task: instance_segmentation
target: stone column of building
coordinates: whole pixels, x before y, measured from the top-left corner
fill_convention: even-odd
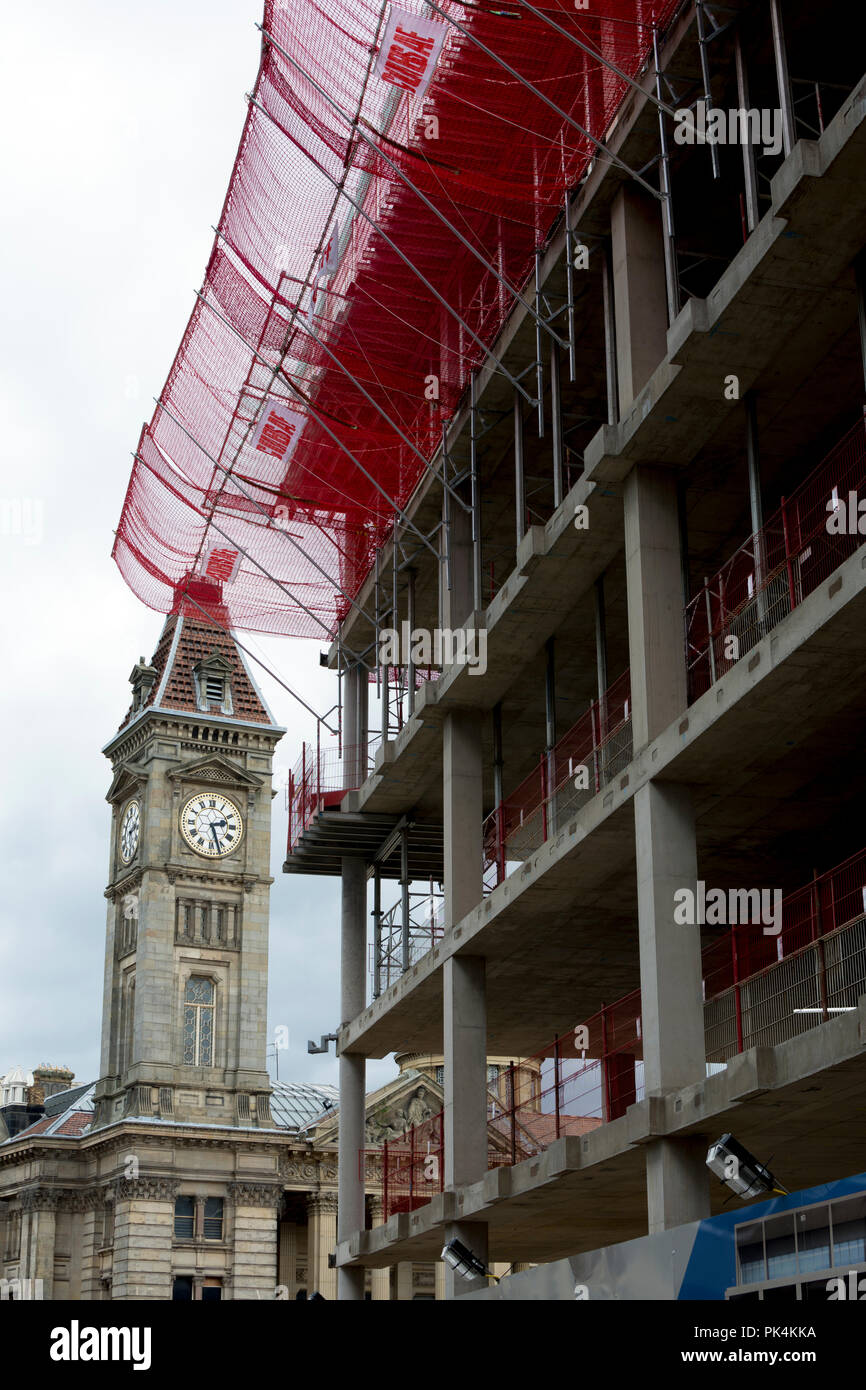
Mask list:
[[[298,1251],[297,1226],[293,1223],[284,1221],[279,1224],[278,1263],[278,1282],[288,1293],[289,1298],[293,1298],[297,1279],[296,1273],[298,1262]]]
[[[229,1186],[225,1206],[233,1208],[232,1265],[231,1296],[234,1300],[275,1299],[278,1282],[278,1212],[282,1191],[276,1184],[236,1182]]]
[[[649,781],[634,796],[642,1015],[646,1095],[657,1095],[704,1078],[705,1058],[699,929],[674,923],[675,890],[695,887],[697,872],[694,818],[689,787]],[[681,538],[675,473],[666,467],[640,465],[631,472],[623,488],[633,743],[637,754],[685,710],[687,699],[684,647]],[[667,307],[662,226],[659,206],[632,187],[624,187],[612,207],[611,229],[620,414],[628,409],[666,353]],[[648,1226],[651,1232],[709,1214],[708,1182],[702,1154],[689,1142],[658,1140],[647,1147]]]
[[[388,1266],[371,1269],[371,1291],[372,1301],[390,1301],[390,1290],[391,1270]],[[380,1197],[374,1197],[371,1201],[371,1208],[372,1224],[374,1228],[384,1224],[384,1200]]]
[[[334,1250],[337,1240],[337,1194],[332,1192],[314,1192],[307,1197],[308,1223],[307,1250],[307,1284],[308,1296],[318,1291],[325,1299],[334,1300],[338,1297],[337,1270],[329,1268],[328,1257]]]
[[[88,1301],[95,1301],[101,1299],[101,1255],[104,1224],[105,1190],[98,1189],[86,1194],[82,1202],[81,1231],[80,1299]]]
[[[20,1273],[21,1279],[42,1280],[42,1298],[47,1301],[54,1298],[54,1268],[58,1194],[51,1191],[37,1189],[23,1194],[22,1207],[25,1219],[29,1218],[26,1243],[22,1232],[22,1259]]]
[[[436,1300],[441,1301],[446,1298],[445,1275],[445,1265],[440,1261],[436,1261],[434,1268],[434,1291]]]
[[[174,1202],[180,1185],[179,1181],[160,1178],[120,1179],[115,1185],[115,1216],[111,1298],[116,1301],[160,1299],[169,1300],[172,1295],[172,1247],[174,1223]]]

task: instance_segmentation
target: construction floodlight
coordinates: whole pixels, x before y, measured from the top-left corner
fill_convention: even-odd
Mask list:
[[[758,1160],[728,1132],[712,1145],[708,1152],[706,1162],[711,1171],[737,1195],[744,1198],[757,1196],[770,1191],[779,1191],[775,1178],[769,1169]]]
[[[483,1278],[488,1277],[488,1269],[460,1240],[454,1239],[444,1246],[441,1253],[442,1260],[446,1263],[457,1273],[466,1279]]]

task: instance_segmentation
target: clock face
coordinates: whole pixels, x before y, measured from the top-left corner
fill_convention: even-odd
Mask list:
[[[127,806],[123,814],[120,827],[120,855],[124,864],[129,864],[134,857],[139,844],[141,808],[139,800],[132,800]]]
[[[243,818],[236,804],[225,796],[208,792],[189,798],[182,808],[180,825],[183,837],[192,850],[201,855],[210,858],[223,857],[235,851],[243,838],[244,830]]]

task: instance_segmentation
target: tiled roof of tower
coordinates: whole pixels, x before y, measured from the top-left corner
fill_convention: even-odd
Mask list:
[[[203,710],[198,703],[194,667],[214,655],[228,662],[232,705],[230,718],[235,721],[277,726],[230,631],[214,623],[181,614],[171,614],[167,618],[151,662],[156,678],[141,708],[131,705],[119,728],[124,728],[146,708],[195,714],[201,717],[226,717],[219,704]]]

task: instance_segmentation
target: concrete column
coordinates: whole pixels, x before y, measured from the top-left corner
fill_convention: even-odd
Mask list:
[[[516,547],[520,547],[525,532],[525,459],[522,402],[519,392],[515,387],[513,405],[514,434]]]
[[[674,923],[675,890],[696,888],[697,872],[694,821],[690,789],[673,783],[647,783],[636,792],[634,797],[645,1085],[647,1093],[671,1090],[702,1080],[705,1074],[700,928]]]
[[[611,214],[611,258],[614,296],[617,384],[620,416],[624,415],[665,355],[668,320],[662,217],[658,200],[626,183],[614,199]]]
[[[485,960],[477,957],[453,957],[444,964],[444,1090],[445,1187],[451,1189],[482,1179],[487,1170],[487,1129]],[[487,1223],[463,1223],[447,1228],[445,1240],[459,1239],[485,1262],[487,1252]],[[451,1298],[476,1286],[475,1281],[467,1282],[446,1268],[445,1277],[446,1297]]]
[[[371,1295],[372,1301],[390,1301],[391,1268],[387,1267],[371,1268]],[[372,1227],[375,1228],[384,1224],[384,1203],[382,1197],[374,1197],[371,1202]]]
[[[396,1268],[396,1282],[397,1288],[396,1295],[397,1301],[412,1301],[413,1295],[413,1264],[408,1261],[401,1261]]]
[[[343,1241],[365,1227],[364,1186],[359,1164],[359,1151],[365,1147],[365,1055],[358,1053],[342,1053],[339,1058],[340,1119],[338,1142],[339,1199],[338,1240]],[[356,1017],[365,1006],[366,934],[366,878],[364,861],[359,858],[347,856],[342,861],[341,990],[341,1023],[346,1024]],[[339,1299],[364,1300],[364,1268],[349,1268],[338,1272]]]
[[[676,1140],[662,1139],[648,1145],[646,1163],[648,1219],[648,1234],[709,1217],[711,1213],[709,1178],[706,1162],[707,1143],[705,1139],[691,1140]]]
[[[437,1261],[434,1266],[434,1294],[436,1302],[444,1300],[446,1296],[445,1285],[445,1266],[443,1262]]]
[[[449,930],[480,902],[483,894],[482,867],[483,840],[482,763],[482,738],[481,717],[478,712],[457,710],[446,715],[443,731],[443,818],[445,885],[445,931]]]
[[[456,956],[446,961],[443,968],[444,1004],[444,1073],[445,1184],[448,1189],[483,1178],[487,1170],[487,1126],[485,961],[482,957]]]
[[[337,1196],[332,1192],[315,1192],[307,1197],[308,1223],[307,1260],[307,1281],[308,1297],[318,1291],[325,1299],[334,1300],[338,1298],[338,1279],[336,1270],[328,1267],[328,1255],[334,1251],[337,1240]]]
[[[684,711],[687,702],[684,639],[684,613],[676,475],[671,470],[641,465],[630,472],[624,487],[624,516],[633,737],[635,752],[641,749]]]
[[[690,789],[676,784],[648,783],[637,791],[634,799],[635,817],[644,1075],[646,1096],[664,1093],[702,1080],[706,1074],[699,928],[674,922],[675,890],[696,890],[697,870],[694,821]],[[706,1144],[699,1153],[693,1144],[664,1139],[647,1146],[647,1188],[649,1231],[653,1232],[709,1215],[708,1174],[704,1164]]]
[[[464,625],[473,611],[475,595],[472,515],[453,497],[448,499],[449,533],[447,539],[443,536],[443,544],[448,544],[450,555],[450,566],[442,564],[442,582],[440,594],[440,626],[444,629],[454,629]],[[452,587],[448,587],[448,568]]]
[[[344,769],[346,785],[353,788],[359,785],[366,779],[366,754],[368,737],[369,682],[366,668],[357,663],[347,668],[344,674],[344,704],[343,727]]]

